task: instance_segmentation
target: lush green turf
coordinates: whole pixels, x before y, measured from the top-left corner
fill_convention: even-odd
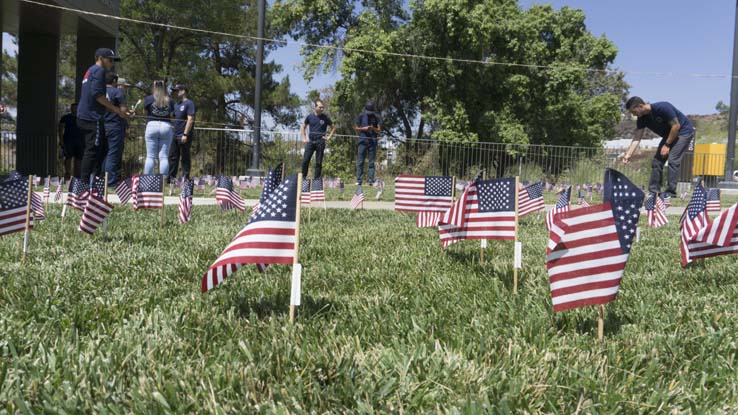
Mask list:
[[[56,216],[33,231],[29,260],[23,265],[18,262],[20,233],[0,238],[0,413],[235,413],[313,413],[520,412],[535,413],[734,412],[738,407],[738,319],[735,257],[715,258],[683,270],[679,266],[677,226],[643,230],[642,240],[634,247],[618,299],[607,307],[604,344],[596,341],[596,307],[553,314],[544,263],[546,234],[540,217],[525,218],[520,226],[525,255],[518,296],[512,295],[512,242],[492,242],[486,253],[487,263],[479,265],[479,242],[462,242],[442,252],[434,229],[415,229],[412,216],[384,211],[314,211],[302,228],[303,298],[295,326],[288,325],[289,267],[276,265],[260,276],[253,267],[245,267],[208,295],[199,293],[200,277],[245,220],[245,215],[219,214],[215,209],[196,206],[192,224],[177,225],[174,207],[168,211],[168,226],[160,230],[158,212],[132,213],[129,208],[115,210],[107,239],[83,235],[73,229],[76,212],[62,226]]]

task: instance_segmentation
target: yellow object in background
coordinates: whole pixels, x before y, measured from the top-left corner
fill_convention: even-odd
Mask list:
[[[695,144],[694,155],[693,174],[696,176],[720,176],[724,175],[726,148],[726,144],[716,144]]]

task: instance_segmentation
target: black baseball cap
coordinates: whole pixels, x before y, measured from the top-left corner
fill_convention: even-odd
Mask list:
[[[107,71],[105,75],[105,80],[106,84],[111,84],[117,81],[118,79],[118,74],[112,71]]]
[[[187,91],[187,89],[186,85],[179,83],[181,84],[176,84],[176,85],[172,87],[172,91],[176,91],[183,90]]]
[[[95,58],[99,57],[108,58],[114,61],[120,61],[121,59],[115,53],[112,49],[106,48],[98,48],[95,53]]]

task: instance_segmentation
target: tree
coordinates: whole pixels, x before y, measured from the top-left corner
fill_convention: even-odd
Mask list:
[[[610,68],[618,49],[604,37],[595,37],[586,29],[584,12],[566,7],[557,11],[550,6],[536,6],[523,10],[515,0],[419,0],[411,3],[412,16],[407,18],[388,1],[390,8],[377,9],[378,2],[361,2],[362,7],[350,13],[357,2],[349,0],[286,0],[275,4],[275,14],[293,38],[300,38],[312,43],[342,47],[343,54],[331,49],[305,48],[304,74],[309,77],[322,67],[335,66],[343,77],[336,85],[335,105],[356,110],[366,98],[376,99],[386,114],[385,126],[406,139],[427,135],[442,141],[465,142],[487,141],[512,144],[595,145],[613,134],[628,88],[621,73]]]
[[[715,108],[718,113],[723,114],[728,113],[730,109],[730,106],[726,104],[721,100],[716,104]]]

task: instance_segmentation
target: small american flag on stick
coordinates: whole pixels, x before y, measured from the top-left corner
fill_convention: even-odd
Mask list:
[[[605,177],[604,194],[604,203],[557,214],[550,233],[547,251],[546,265],[548,270],[554,312],[590,305],[605,304],[615,299],[619,290],[619,286],[635,236],[641,207],[645,194],[621,173],[607,168]]]
[[[401,175],[395,178],[395,211],[402,211],[418,212],[423,211],[433,211],[444,212],[452,205],[453,189],[453,177],[447,176],[419,176]]]
[[[132,190],[133,206],[135,210],[144,209],[160,209],[164,207],[163,182],[161,175],[134,175],[132,181]]]
[[[553,224],[556,215],[563,213],[568,212],[570,207],[571,188],[570,186],[560,192],[560,196],[556,204],[552,209],[548,211],[546,217],[546,221],[547,229],[551,231]]]
[[[265,201],[260,207],[259,214],[251,217],[248,223],[234,238],[202,277],[201,290],[207,292],[222,282],[245,264],[289,264],[293,262],[296,241],[297,175],[293,174],[286,179]]]
[[[233,189],[233,184],[231,179],[225,176],[219,176],[216,191],[216,200],[221,207],[222,211],[230,210],[234,208],[242,212],[247,208],[245,202]]]
[[[88,199],[79,224],[79,230],[88,234],[92,235],[105,220],[113,209],[113,205],[103,200],[102,195],[93,194]]]
[[[712,188],[707,191],[707,196],[706,209],[708,213],[719,213],[721,210],[721,193],[720,189],[716,188]]]
[[[115,188],[116,194],[120,201],[121,205],[126,205],[132,196],[132,182],[131,178],[126,178],[128,179],[121,180],[117,183]]]
[[[519,192],[519,205],[518,212],[520,218],[531,213],[545,209],[543,194],[544,185],[543,182],[539,181],[522,188]]]
[[[351,208],[353,209],[357,209],[361,206],[363,209],[364,195],[363,190],[361,186],[358,186],[353,197],[352,196],[351,204]]]
[[[668,220],[665,214],[666,209],[663,202],[663,199],[653,192],[646,200],[644,205],[646,212],[649,226],[653,228],[657,228],[667,224]]]
[[[28,180],[21,177],[17,179],[7,179],[0,184],[0,236],[25,230],[26,217],[29,209],[27,200],[28,184]],[[33,216],[31,216],[29,228],[33,229]]]
[[[192,203],[194,187],[194,180],[188,180],[183,184],[182,190],[180,194],[179,205],[178,212],[179,210],[179,220],[180,224],[184,224],[190,220],[192,211]]]

